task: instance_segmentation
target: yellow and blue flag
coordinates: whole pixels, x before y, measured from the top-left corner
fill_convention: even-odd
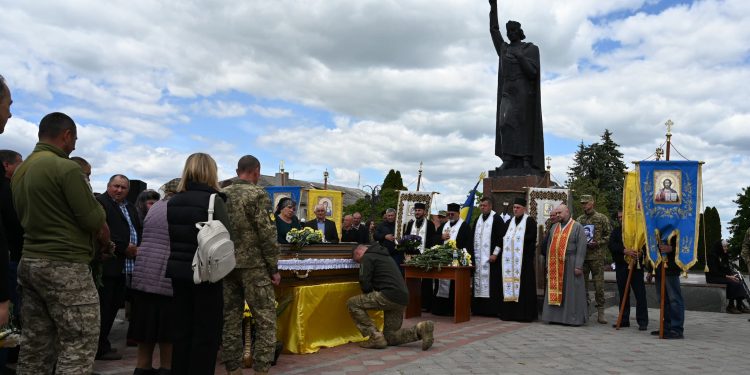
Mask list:
[[[479,177],[479,179],[472,190],[469,193],[466,200],[461,209],[460,214],[460,218],[465,221],[467,220],[471,220],[473,211],[475,198],[477,189],[479,184],[483,180],[485,176],[485,172],[482,172]]]

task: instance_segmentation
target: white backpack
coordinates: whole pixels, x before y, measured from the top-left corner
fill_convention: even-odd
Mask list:
[[[213,220],[214,204],[216,193],[210,195],[208,210],[208,221],[196,223],[196,226],[199,230],[197,237],[198,247],[195,253],[192,264],[193,274],[193,280],[196,285],[207,281],[213,283],[220,281],[235,268],[236,264],[234,249],[234,245],[230,238],[230,234],[224,225],[218,220]]]

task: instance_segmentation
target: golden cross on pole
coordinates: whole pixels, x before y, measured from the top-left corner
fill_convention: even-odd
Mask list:
[[[672,127],[674,124],[671,119],[668,119],[666,123],[665,123],[667,130],[667,134],[668,136],[671,135],[671,131]]]

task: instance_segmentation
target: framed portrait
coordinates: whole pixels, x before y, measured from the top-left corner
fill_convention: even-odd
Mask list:
[[[594,239],[595,231],[595,226],[592,224],[583,225],[584,233],[587,239],[587,243],[591,243]]]
[[[679,170],[654,170],[654,203],[659,204],[679,204],[681,200],[680,190],[681,192],[681,174]]]

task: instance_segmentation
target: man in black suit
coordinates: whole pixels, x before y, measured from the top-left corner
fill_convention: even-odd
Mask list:
[[[370,237],[370,231],[368,227],[369,226],[362,222],[362,216],[360,212],[356,212],[352,214],[352,226],[358,230],[358,243],[362,244],[366,244],[371,242]]]
[[[108,337],[118,310],[125,300],[126,277],[125,268],[126,259],[134,260],[137,252],[137,246],[140,241],[142,232],[142,224],[139,220],[134,205],[126,200],[129,190],[130,181],[126,176],[117,174],[111,177],[107,185],[107,193],[99,195],[97,199],[105,210],[107,222],[111,233],[111,240],[115,245],[115,256],[102,262],[102,284],[98,289],[100,301],[100,318],[101,324],[98,349],[95,359],[104,360],[117,360],[122,358],[122,354],[116,352],[112,347]]]
[[[321,230],[323,233],[323,238],[324,242],[331,243],[339,243],[339,238],[336,226],[334,222],[326,218],[326,209],[323,204],[319,204],[315,207],[314,211],[316,218],[306,223],[305,226],[315,229]]]

